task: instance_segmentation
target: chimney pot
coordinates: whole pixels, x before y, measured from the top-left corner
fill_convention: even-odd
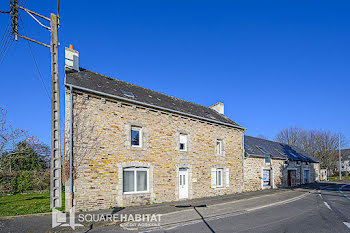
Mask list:
[[[73,45],[70,44],[69,47],[70,49],[74,50]]]

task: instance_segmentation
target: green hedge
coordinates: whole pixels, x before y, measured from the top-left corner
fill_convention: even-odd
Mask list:
[[[50,186],[50,171],[40,171],[42,172],[34,171],[19,171],[17,172],[0,172],[0,193],[3,194],[28,193],[26,192],[38,192],[46,190],[49,190]]]

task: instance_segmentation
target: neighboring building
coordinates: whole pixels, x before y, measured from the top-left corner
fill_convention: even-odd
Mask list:
[[[78,53],[72,49],[66,49],[65,106],[65,146],[63,166],[64,181],[66,189],[66,209],[71,208],[70,171],[72,167],[72,178],[75,208],[79,210],[92,210],[120,206],[126,206],[165,202],[242,192],[243,181],[242,176],[243,140],[244,129],[224,115],[224,105],[219,103],[209,108],[166,95],[80,68],[78,64]],[[70,157],[74,166],[70,167]]]
[[[342,162],[341,160],[342,168],[343,173],[344,171],[348,173],[350,173],[350,149],[343,149],[342,151],[341,149],[341,154]]]
[[[328,177],[327,179],[327,169],[320,169],[319,180],[320,181],[327,181]]]
[[[304,184],[318,181],[318,177],[320,169],[319,165],[319,161],[300,149],[296,147],[255,137],[245,136],[244,139],[245,152],[244,167],[244,191],[250,191],[268,188],[274,188]]]

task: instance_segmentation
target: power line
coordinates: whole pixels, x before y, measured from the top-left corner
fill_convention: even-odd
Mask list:
[[[0,43],[0,66],[4,60],[5,57],[9,48],[12,44],[13,43],[13,39],[11,37],[10,24],[12,23],[9,23],[4,33]]]
[[[0,13],[7,14],[12,12],[10,11],[4,11],[0,10]]]
[[[49,100],[51,99],[47,89],[41,73],[38,65],[34,54],[30,44],[28,40],[27,39],[27,44],[31,54],[38,73],[41,81]],[[25,29],[24,24],[20,15],[19,18],[21,22],[25,36],[27,36],[26,30]]]

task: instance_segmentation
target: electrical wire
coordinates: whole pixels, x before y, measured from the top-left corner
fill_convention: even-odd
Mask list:
[[[49,93],[46,86],[41,72],[40,71],[38,64],[33,51],[29,41],[27,39],[27,44],[29,49],[35,65],[37,71],[39,75],[39,77],[45,90],[47,96],[50,101],[51,99]],[[21,16],[19,16],[20,21],[22,25],[25,36],[27,37],[27,34],[25,29],[24,24],[22,20]]]
[[[11,46],[13,42],[13,37],[12,39],[10,27],[11,23],[9,23],[1,39],[0,44],[0,65],[2,64],[6,55],[8,51],[10,46]]]
[[[4,11],[0,10],[0,13],[7,14],[11,13],[11,11]]]

